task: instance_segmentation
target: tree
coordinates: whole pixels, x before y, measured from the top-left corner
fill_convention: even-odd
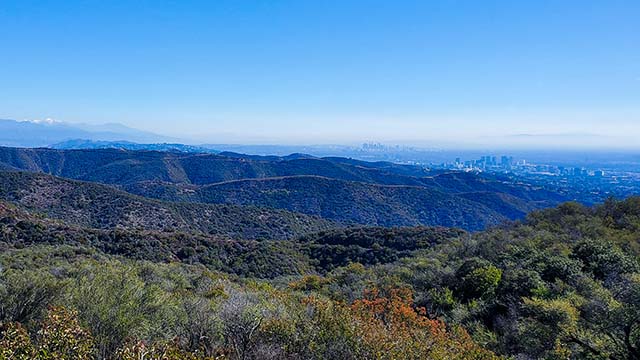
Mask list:
[[[468,260],[461,266],[456,275],[460,281],[460,285],[459,289],[465,299],[472,299],[488,297],[493,295],[498,287],[502,276],[502,270],[485,260],[475,258]]]

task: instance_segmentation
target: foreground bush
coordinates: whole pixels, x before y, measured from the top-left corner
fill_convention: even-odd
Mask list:
[[[2,332],[0,340],[0,359],[5,360],[21,359],[48,360],[78,360],[93,359],[94,349],[93,339],[89,333],[78,324],[77,313],[59,307],[50,307],[45,319],[36,335],[32,339],[22,325],[18,323],[10,323],[4,326]]]

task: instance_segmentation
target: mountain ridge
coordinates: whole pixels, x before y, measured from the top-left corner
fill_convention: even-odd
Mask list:
[[[196,203],[251,205],[281,209],[327,218],[339,222],[387,226],[438,225],[459,226],[469,230],[477,230],[522,217],[531,210],[554,205],[565,200],[562,196],[551,191],[522,184],[515,185],[500,178],[468,173],[431,171],[422,168],[381,162],[373,163],[337,158],[310,158],[298,155],[287,157],[260,157],[232,155],[111,149],[93,149],[71,150],[0,148],[0,167],[45,173],[68,178],[110,185],[140,196],[163,200]]]
[[[8,146],[27,147],[43,147],[69,140],[82,138],[91,140],[108,141],[130,141],[143,142],[176,141],[177,139],[170,137],[136,129],[130,128],[121,124],[110,124],[98,125],[78,124],[51,120],[35,121],[20,121],[9,119],[0,119],[0,145]]]
[[[225,204],[206,204],[165,202],[138,196],[115,189],[106,185],[54,177],[50,175],[24,172],[0,172],[0,199],[19,205],[27,209],[40,212],[54,219],[58,219],[79,226],[102,229],[119,228],[141,228],[161,231],[166,230],[192,232],[216,235],[224,235],[232,238],[255,239],[263,238],[274,239],[290,239],[308,232],[339,227],[339,224],[318,218],[276,209],[267,209],[250,206],[243,207]]]

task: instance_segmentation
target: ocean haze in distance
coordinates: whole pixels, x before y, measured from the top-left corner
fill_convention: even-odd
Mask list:
[[[565,151],[578,150],[601,151],[638,151],[640,148],[634,136],[616,136],[585,133],[529,134],[471,136],[434,136],[432,131],[423,138],[396,138],[389,136],[367,136],[365,131],[358,137],[307,136],[303,135],[286,137],[275,135],[252,136],[248,134],[231,133],[194,136],[185,136],[168,135],[157,132],[140,130],[117,123],[98,124],[72,123],[47,118],[21,121],[0,119],[0,146],[35,147],[45,147],[68,141],[86,140],[91,141],[122,141],[142,144],[165,143],[195,145],[208,145],[214,149],[217,144],[225,146],[236,144],[241,150],[243,145],[257,145],[256,150],[261,149],[258,145],[266,145],[262,149],[273,149],[277,153],[269,154],[262,151],[255,152],[264,155],[283,155],[281,149],[302,149],[306,146],[345,146],[359,146],[364,143],[377,143],[389,146],[409,147],[427,151],[450,150],[489,150],[493,151],[560,150]],[[283,145],[279,151],[277,145]]]

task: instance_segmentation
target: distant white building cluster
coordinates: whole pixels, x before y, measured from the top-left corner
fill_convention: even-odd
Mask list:
[[[460,158],[456,158],[454,163],[444,163],[438,167],[449,169],[453,169],[465,171],[490,172],[506,172],[535,174],[565,176],[578,177],[589,177],[602,178],[606,175],[602,169],[592,170],[581,167],[568,167],[545,164],[535,164],[527,162],[525,159],[515,160],[513,156],[504,155],[500,157],[489,155],[473,160],[464,160]]]

